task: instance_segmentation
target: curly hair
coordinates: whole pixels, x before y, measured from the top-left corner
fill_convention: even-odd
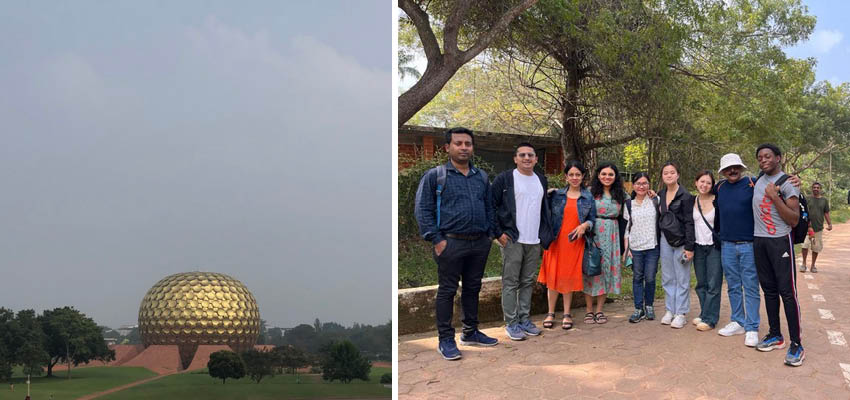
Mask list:
[[[601,198],[604,193],[604,186],[599,179],[599,175],[602,170],[606,168],[611,168],[615,174],[614,181],[611,186],[610,191],[612,198],[620,204],[624,204],[626,195],[619,170],[613,162],[602,162],[597,168],[592,178],[591,187],[591,193],[594,198]]]

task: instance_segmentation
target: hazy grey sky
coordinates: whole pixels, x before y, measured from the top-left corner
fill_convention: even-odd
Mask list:
[[[0,21],[0,305],[14,310],[72,305],[104,325],[136,323],[139,303],[149,287],[167,275],[196,269],[224,273],[242,281],[257,298],[262,318],[272,325],[289,326],[318,319],[343,323],[384,323],[391,318],[391,53],[392,8],[386,2],[341,0],[320,2],[146,1],[4,2]]]

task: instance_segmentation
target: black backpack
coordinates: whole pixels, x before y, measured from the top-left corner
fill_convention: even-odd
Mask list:
[[[807,211],[808,209],[808,204],[806,199],[802,192],[799,194],[799,215],[797,225],[792,228],[791,235],[794,244],[800,244],[804,242],[808,233],[809,219]],[[787,180],[791,176],[784,174],[774,183],[780,188]],[[784,201],[784,199],[780,191],[779,195]]]

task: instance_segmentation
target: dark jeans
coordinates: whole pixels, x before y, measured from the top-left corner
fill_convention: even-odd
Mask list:
[[[754,253],[759,282],[764,294],[765,306],[769,324],[769,335],[781,335],[779,301],[781,296],[789,331],[789,335],[792,342],[800,343],[800,311],[797,299],[795,255],[791,238],[787,236],[778,238],[755,237],[753,244]]]
[[[653,306],[655,294],[656,276],[660,251],[657,245],[654,249],[640,251],[634,250],[631,251],[633,263],[633,291],[635,308],[640,309],[646,306]]]
[[[462,280],[461,298],[463,333],[470,333],[476,330],[478,325],[478,315],[479,293],[486,263],[491,247],[491,242],[486,236],[476,240],[465,240],[448,238],[446,248],[438,257],[435,253],[434,258],[438,265],[438,289],[436,297],[436,323],[440,340],[454,339],[455,330],[452,326],[453,308],[454,298],[458,288],[458,283]]]
[[[720,254],[720,250],[716,249],[713,245],[702,245],[696,244],[694,251],[694,266],[697,283],[695,289],[701,308],[700,319],[711,327],[715,327],[718,321],[721,301],[721,292],[723,277],[723,272]]]

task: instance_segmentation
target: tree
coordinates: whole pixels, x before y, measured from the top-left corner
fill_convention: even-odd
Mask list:
[[[12,374],[12,367],[15,362],[15,342],[16,330],[14,324],[14,314],[12,310],[0,307],[0,380],[7,380],[11,378]]]
[[[284,338],[284,343],[295,347],[300,348],[312,353],[318,350],[319,346],[317,333],[313,325],[301,324],[285,332]]]
[[[38,319],[45,333],[45,347],[50,358],[47,364],[47,376],[52,376],[52,368],[59,362],[67,363],[68,367],[67,378],[70,379],[71,369],[71,363],[75,366],[92,360],[111,361],[115,359],[115,352],[109,349],[104,340],[101,330],[92,319],[71,307],[67,307],[45,310]]]
[[[414,86],[398,97],[399,126],[403,125],[437,94],[459,68],[483,51],[504,32],[512,20],[535,4],[538,0],[529,0],[501,2],[476,2],[468,0],[460,0],[444,2],[436,2],[409,0],[399,0],[398,5],[416,28],[428,62],[424,73]],[[459,50],[458,39],[466,17],[471,14],[482,16],[487,26],[482,34],[473,40],[467,50]],[[433,14],[439,17],[443,17],[442,32],[443,41],[442,50],[431,24],[427,8],[433,6]]]
[[[288,345],[275,347],[273,351],[276,356],[276,361],[279,366],[292,374],[296,373],[298,368],[302,368],[308,365],[309,360],[306,354],[300,349],[296,347]]]
[[[34,310],[23,310],[18,312],[16,320],[19,330],[19,339],[20,339],[15,357],[16,363],[22,366],[22,372],[27,375],[40,376],[43,372],[44,367],[47,365],[50,357],[45,348],[46,337],[36,314]]]
[[[276,359],[276,355],[269,351],[260,351],[255,349],[251,349],[242,353],[242,359],[245,365],[246,373],[250,378],[258,383],[266,376],[274,376],[274,372]]]
[[[240,379],[246,375],[246,369],[243,360],[234,352],[226,350],[221,350],[211,354],[207,366],[210,376],[218,379],[222,379],[223,384],[225,384],[227,378]]]
[[[371,369],[371,362],[363,357],[358,349],[349,341],[345,341],[334,343],[327,347],[322,364],[322,375],[323,379],[328,381],[339,380],[344,383],[349,383],[354,379],[369,380],[369,373]]]

